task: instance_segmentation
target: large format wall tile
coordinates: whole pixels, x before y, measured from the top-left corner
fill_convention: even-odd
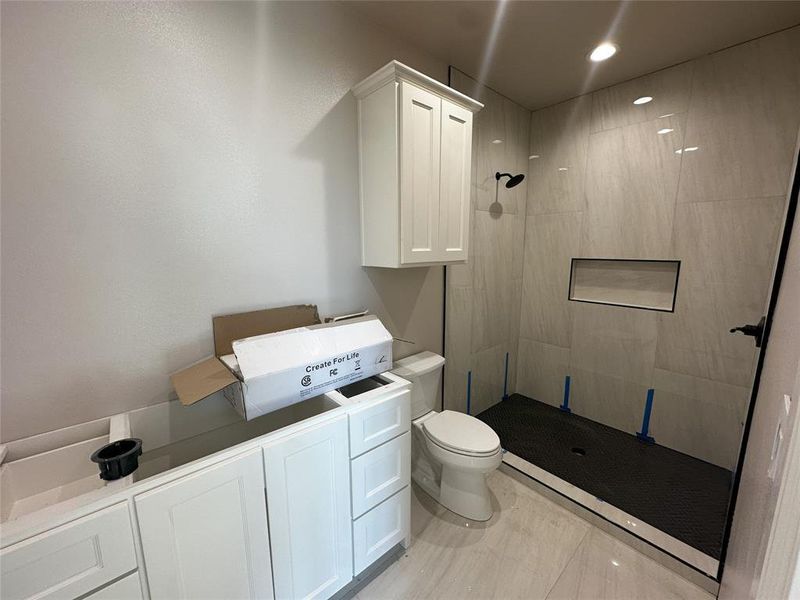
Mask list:
[[[485,107],[475,115],[473,134],[472,200],[470,254],[468,264],[447,267],[445,406],[453,410],[466,411],[466,375],[472,371],[471,413],[480,412],[501,399],[505,374],[505,353],[509,353],[509,382],[512,386],[516,368],[525,230],[525,208],[528,178],[511,190],[501,186],[497,195],[494,175],[496,171],[527,174],[530,112],[455,69],[451,69],[451,86],[485,103]]]
[[[445,341],[446,363],[448,368],[465,372],[469,370],[471,365],[471,332],[472,314],[474,293],[472,289],[460,287],[449,287],[446,296],[446,315],[447,321],[454,325],[445,329]]]
[[[446,363],[444,371],[444,379],[445,383],[444,392],[444,406],[445,410],[451,410],[466,413],[467,381],[467,371],[462,371],[455,368],[450,364]]]
[[[520,338],[518,354],[520,364],[525,366],[517,374],[516,391],[526,396],[554,406],[560,406],[563,400],[565,378],[569,373],[569,349],[542,343],[524,338]]]
[[[732,327],[747,323],[757,323],[765,309],[767,289],[756,287],[749,281],[695,283],[685,281],[678,286],[675,312],[659,314],[658,341],[655,365],[659,368],[741,386],[751,386],[756,352],[752,338],[728,332]]]
[[[511,288],[513,259],[514,227],[515,215],[495,215],[482,211],[476,211],[474,215],[473,242],[474,246],[473,273],[472,351],[476,352],[506,342],[511,334],[512,292]]]
[[[679,194],[679,202],[693,202],[784,195],[788,183],[797,131],[800,123],[800,33],[799,27],[712,54],[696,62],[685,142],[686,149],[697,147],[697,151],[685,152]]]
[[[473,360],[470,396],[471,404],[470,414],[478,414],[502,400],[504,387],[505,357],[506,352],[510,352],[510,348],[503,344],[482,351],[475,354]]]
[[[511,189],[496,185],[495,172],[527,173],[528,129],[530,112],[491,89],[480,85],[474,79],[455,69],[451,69],[451,86],[483,102],[485,107],[475,115],[473,121],[473,189],[475,193],[475,209],[496,212],[501,209],[494,204],[500,204],[503,212],[513,214],[524,213],[527,191],[527,181]]]
[[[673,254],[682,260],[680,279],[697,284],[710,282],[750,281],[759,292],[761,297],[766,298],[767,287],[771,278],[785,205],[785,195],[767,198],[681,204],[676,209]]]
[[[582,256],[610,258],[669,258],[675,198],[682,156],[674,151],[681,148],[684,115],[676,115],[668,118],[651,120],[594,134],[589,137],[589,153],[586,177],[586,209],[581,250]],[[669,133],[659,134],[665,127],[672,129]]]
[[[743,424],[750,395],[750,388],[731,385],[672,372],[655,369],[653,386],[655,391],[650,430],[658,443],[707,461],[727,469],[733,469],[736,463]]]
[[[520,335],[526,338],[564,347],[570,346],[572,319],[572,304],[567,299],[571,258],[578,254],[582,217],[582,213],[560,213],[545,215],[528,215],[525,239],[525,258],[520,319]]]
[[[751,386],[756,351],[751,338],[728,333],[731,328],[746,323],[757,323],[765,310],[785,202],[782,197],[756,199],[679,204],[676,210],[673,247],[673,254],[682,261],[675,313],[660,315],[656,367],[741,386]]]
[[[591,132],[596,132],[651,120],[668,115],[686,112],[688,108],[694,62],[689,62],[669,68],[592,93],[592,111]],[[637,105],[633,104],[634,100],[648,95],[654,99],[649,103]],[[662,127],[671,127],[669,124]]]
[[[646,385],[650,383],[655,360],[657,337],[657,323],[658,313],[652,311],[576,302],[571,344],[571,367],[622,378]]]
[[[586,160],[591,109],[591,96],[583,96],[533,113],[531,117],[530,146],[529,175],[527,214],[556,213],[570,211],[581,211],[584,207],[584,192]]]
[[[634,433],[640,429],[647,392],[647,386],[621,378],[597,372],[588,371],[572,366],[569,373],[571,377],[570,407],[573,412],[579,415],[629,433]]]

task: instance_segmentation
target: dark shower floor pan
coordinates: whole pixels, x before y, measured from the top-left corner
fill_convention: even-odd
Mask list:
[[[500,438],[502,445],[508,451],[714,558],[719,560],[732,478],[730,471],[656,444],[649,445],[639,441],[635,436],[517,394],[475,416],[495,429]]]

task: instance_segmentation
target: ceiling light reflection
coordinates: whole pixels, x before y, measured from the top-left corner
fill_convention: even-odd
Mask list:
[[[642,96],[633,101],[634,106],[635,105],[641,105],[646,104],[652,101],[654,97],[648,96]]]
[[[657,134],[662,135],[675,131],[674,130],[673,128],[664,128],[657,131]]]
[[[589,58],[592,62],[599,62],[604,61],[615,55],[619,48],[615,44],[608,42],[603,42],[594,48],[594,50],[590,53]]]

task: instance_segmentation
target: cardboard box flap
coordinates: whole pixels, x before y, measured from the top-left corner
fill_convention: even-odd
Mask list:
[[[241,339],[321,323],[316,305],[296,305],[291,306],[213,317],[213,325],[215,352],[216,357],[233,353],[232,342]]]
[[[211,357],[176,373],[171,376],[172,383],[181,403],[186,406],[190,405],[211,395],[238,381],[231,371],[216,357]]]

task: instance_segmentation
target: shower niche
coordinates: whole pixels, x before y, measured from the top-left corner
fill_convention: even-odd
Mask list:
[[[680,260],[601,259],[597,258],[572,258],[571,263],[568,300],[668,312],[674,312],[680,268]]]

